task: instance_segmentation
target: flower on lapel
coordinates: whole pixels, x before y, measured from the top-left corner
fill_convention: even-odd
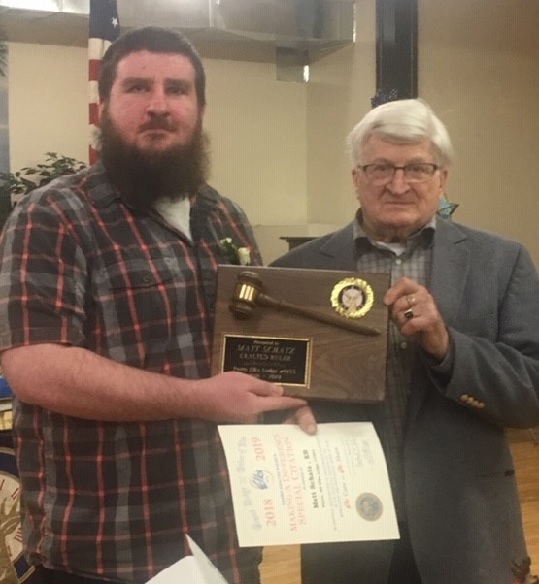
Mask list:
[[[245,247],[239,247],[234,244],[231,238],[227,237],[219,241],[219,244],[225,255],[229,263],[233,265],[248,266],[251,262],[251,253],[249,248]]]

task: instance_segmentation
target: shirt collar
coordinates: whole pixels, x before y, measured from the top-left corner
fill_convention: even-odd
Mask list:
[[[357,249],[365,249],[375,247],[382,249],[390,249],[381,242],[378,242],[369,238],[362,227],[362,211],[358,208],[353,224],[353,237]],[[407,249],[412,249],[421,244],[426,248],[431,245],[436,227],[436,215],[434,215],[424,226],[407,239],[406,245]]]

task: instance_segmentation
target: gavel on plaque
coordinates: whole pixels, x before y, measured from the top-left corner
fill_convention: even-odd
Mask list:
[[[378,336],[381,332],[375,328],[331,314],[319,312],[315,309],[292,304],[280,299],[273,298],[264,293],[262,283],[258,275],[252,272],[246,271],[239,273],[229,308],[235,317],[241,320],[247,320],[251,318],[256,306],[268,307],[285,312],[305,317],[316,321],[367,336]]]

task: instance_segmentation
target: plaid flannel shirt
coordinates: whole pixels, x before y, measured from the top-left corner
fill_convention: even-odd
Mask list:
[[[209,377],[217,264],[226,262],[218,241],[229,236],[235,244],[251,248],[253,265],[262,262],[248,222],[241,208],[206,185],[192,201],[190,218],[194,245],[155,213],[136,212],[123,203],[100,163],[76,175],[63,177],[29,195],[10,216],[1,238],[0,305],[0,350],[38,343],[55,343],[83,347],[118,362],[149,371],[191,379]],[[109,423],[69,417],[14,400],[14,428],[22,492],[23,536],[29,562],[114,581],[143,582],[188,553],[183,535],[188,532],[230,582],[251,584],[258,581],[259,550],[238,549],[225,462],[215,424],[186,418],[153,422]]]

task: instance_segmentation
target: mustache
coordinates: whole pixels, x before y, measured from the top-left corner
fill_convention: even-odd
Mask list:
[[[177,130],[177,125],[169,120],[164,118],[154,118],[140,126],[140,131],[157,130],[164,130],[173,132]]]

